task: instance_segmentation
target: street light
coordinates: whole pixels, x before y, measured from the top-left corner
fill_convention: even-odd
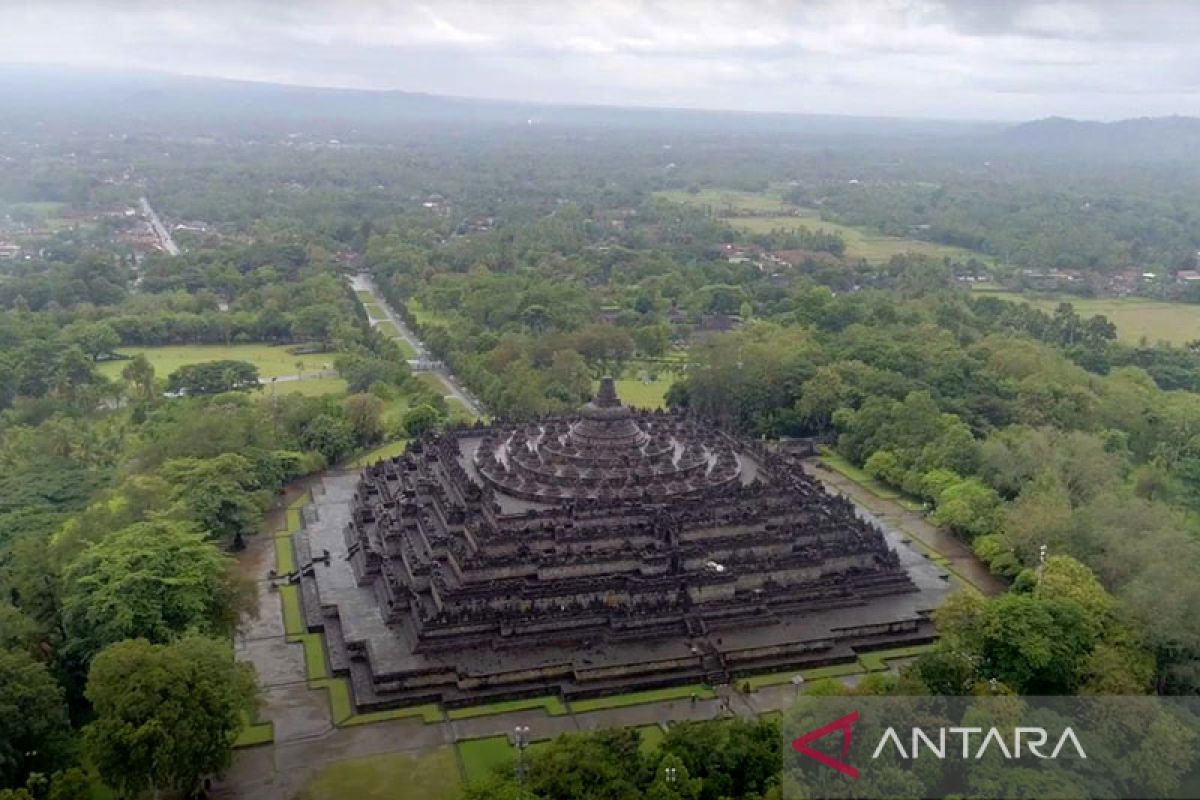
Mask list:
[[[798,698],[798,696],[805,681],[804,677],[800,674],[796,674],[791,678],[791,682],[795,688],[795,693]]]
[[[529,738],[530,729],[528,726],[518,725],[514,727],[514,743],[518,750],[517,780],[521,788],[521,794],[524,796],[526,769],[524,753],[529,743]]]

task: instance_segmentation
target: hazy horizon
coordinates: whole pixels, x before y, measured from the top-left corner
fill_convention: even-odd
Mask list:
[[[432,4],[390,0],[349,3],[264,0],[156,3],[139,0],[46,0],[9,4],[0,14],[10,36],[4,64],[153,73],[321,88],[397,91],[486,100],[623,107],[1011,122],[1053,116],[1108,120],[1143,116],[1196,115],[1200,104],[1200,56],[1191,45],[1200,29],[1200,7],[1188,3],[1097,0],[1087,2],[884,0],[692,3],[625,2],[485,3],[469,0]]]

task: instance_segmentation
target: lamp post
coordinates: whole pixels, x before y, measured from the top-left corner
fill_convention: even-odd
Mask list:
[[[796,674],[791,678],[791,682],[795,688],[795,696],[797,699],[805,681],[804,677],[800,674]]]
[[[518,750],[518,754],[517,777],[520,788],[520,793],[523,797],[525,793],[525,787],[526,767],[524,754],[529,742],[529,737],[530,729],[528,726],[518,725],[514,727],[514,743]]]

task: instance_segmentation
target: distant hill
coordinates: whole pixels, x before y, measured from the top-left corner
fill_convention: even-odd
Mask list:
[[[1026,150],[1053,151],[1122,160],[1161,160],[1194,159],[1200,157],[1200,118],[1177,116],[1148,118],[1136,118],[1105,123],[1053,117],[1021,124],[1004,131],[997,139],[1005,145]]]
[[[152,73],[52,68],[0,64],[0,128],[15,121],[92,127],[99,125],[126,132],[171,130],[176,133],[218,133],[222,130],[277,134],[298,129],[335,135],[353,130],[361,134],[424,126],[499,127],[602,128],[631,130],[682,131],[722,135],[781,134],[839,141],[845,138],[917,140],[999,130],[996,124],[814,114],[771,114],[680,109],[574,105],[474,99],[409,92],[319,88]]]

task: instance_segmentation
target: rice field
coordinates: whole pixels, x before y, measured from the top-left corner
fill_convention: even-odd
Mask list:
[[[846,243],[846,256],[853,260],[863,259],[870,263],[885,262],[896,254],[913,253],[938,258],[946,257],[957,258],[975,257],[982,258],[980,254],[961,248],[916,239],[883,235],[864,229],[821,219],[817,209],[790,206],[784,203],[778,189],[762,193],[715,189],[709,189],[694,194],[684,191],[655,192],[655,196],[674,202],[709,208],[714,215],[729,223],[732,227],[751,233],[767,233],[777,230],[787,231],[802,228],[839,234]],[[736,216],[740,213],[752,213],[757,216]]]

